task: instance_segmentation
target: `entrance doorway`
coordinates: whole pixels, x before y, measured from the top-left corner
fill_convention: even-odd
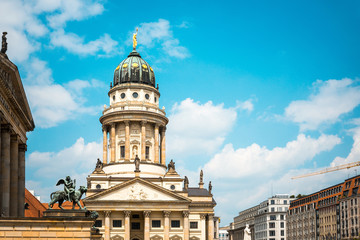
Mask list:
[[[144,220],[143,213],[141,212],[133,212],[131,213],[130,222],[130,239],[133,240],[143,240],[144,238]]]

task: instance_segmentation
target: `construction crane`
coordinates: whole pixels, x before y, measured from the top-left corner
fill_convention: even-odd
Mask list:
[[[356,161],[358,162],[354,162],[340,165],[333,167],[326,168],[322,170],[315,172],[305,174],[293,177],[290,179],[295,179],[307,177],[317,175],[326,173],[340,170],[344,169],[348,169],[354,167],[360,166],[360,161]]]

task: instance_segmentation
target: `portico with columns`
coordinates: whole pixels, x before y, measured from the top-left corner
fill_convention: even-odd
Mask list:
[[[160,94],[158,85],[155,84],[155,76],[152,68],[140,55],[135,49],[116,67],[108,94],[110,101],[109,107],[105,105],[100,121],[102,125],[103,147],[103,161],[102,170],[96,169],[87,178],[88,186],[87,197],[83,200],[88,210],[95,210],[100,214],[96,224],[106,240],[114,239],[127,240],[214,240],[214,208],[216,204],[210,191],[203,187],[202,174],[197,187],[189,187],[188,179],[179,175],[175,169],[175,163],[166,160],[166,128],[168,121],[165,110],[159,107]]]
[[[24,217],[25,189],[25,152],[27,148],[26,143],[27,140],[26,133],[33,130],[35,126],[33,119],[17,67],[9,60],[5,53],[0,53],[0,158],[0,217]]]

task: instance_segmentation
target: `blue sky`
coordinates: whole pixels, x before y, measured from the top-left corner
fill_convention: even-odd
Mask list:
[[[212,180],[214,196],[217,202],[216,214],[222,218],[221,225],[227,225],[238,212],[259,203],[273,193],[310,193],[354,175],[356,168],[298,180],[290,180],[293,176],[348,162],[359,161],[360,151],[360,68],[359,64],[360,46],[360,3],[356,1],[231,1],[182,1],[130,2],[83,0],[36,0],[28,1],[0,0],[0,30],[8,32],[8,56],[18,66],[35,120],[36,129],[28,135],[26,185],[47,201],[58,179],[70,174],[80,183],[85,184],[87,175],[93,170],[97,158],[101,156],[101,126],[98,120],[104,104],[110,104],[107,94],[115,67],[131,52],[131,34],[139,27],[138,50],[142,56],[154,69],[161,94],[160,105],[165,107],[170,121],[167,132],[167,158],[175,161],[178,172],[189,177],[191,186],[197,186],[199,170],[203,169],[206,183]]]

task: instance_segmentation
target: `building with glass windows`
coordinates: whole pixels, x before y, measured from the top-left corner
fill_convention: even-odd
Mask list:
[[[289,240],[302,239],[307,239],[311,240],[320,239],[354,239],[355,237],[359,237],[359,217],[358,208],[360,207],[358,189],[360,184],[360,175],[347,179],[343,182],[297,199],[291,203],[287,216],[287,235]]]
[[[229,231],[230,237],[231,240],[244,240],[244,230],[247,223],[251,231],[251,238],[258,240],[286,240],[286,214],[290,205],[290,201],[294,199],[287,194],[277,194],[255,206],[240,212],[238,216],[235,217],[233,222]]]

